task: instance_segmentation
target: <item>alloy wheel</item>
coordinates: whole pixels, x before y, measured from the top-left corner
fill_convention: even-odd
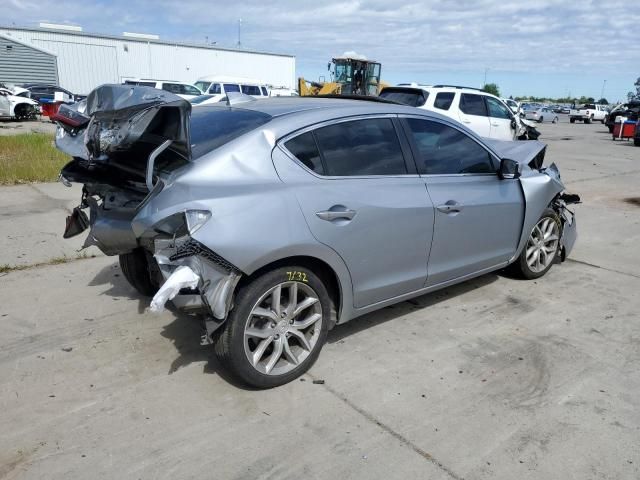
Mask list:
[[[309,356],[316,346],[321,333],[323,317],[322,307],[317,294],[309,285],[301,282],[292,281],[281,283],[270,289],[256,302],[246,322],[244,332],[244,351],[249,362],[258,372],[268,375],[281,375],[290,372],[303,362]]]
[[[542,272],[552,263],[556,256],[559,244],[559,228],[558,224],[553,218],[547,217],[543,217],[535,226],[528,240],[526,247],[526,260],[527,264],[532,271],[536,273]]]

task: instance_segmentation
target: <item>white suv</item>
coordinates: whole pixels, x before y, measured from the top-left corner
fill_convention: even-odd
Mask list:
[[[522,119],[513,113],[509,107],[497,97],[480,90],[466,87],[442,85],[429,86],[415,84],[401,84],[395,87],[388,87],[383,89],[380,94],[381,98],[412,106],[429,110],[445,115],[460,122],[481,136],[501,140],[536,139],[539,135],[534,124]]]
[[[146,79],[126,79],[123,83],[127,85],[131,85],[146,86],[170,92],[175,94],[187,100],[190,100],[199,96],[202,95],[202,91],[193,85],[183,82]]]

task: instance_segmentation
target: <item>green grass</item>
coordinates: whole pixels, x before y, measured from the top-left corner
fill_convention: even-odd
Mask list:
[[[75,261],[88,259],[97,257],[94,255],[90,255],[86,252],[82,252],[75,255],[75,257],[69,257],[65,255],[58,257],[54,257],[46,261],[28,265],[12,265],[6,264],[0,265],[0,274],[6,274],[11,272],[31,269],[46,266],[63,264]]]
[[[8,185],[33,182],[48,182],[56,180],[62,167],[70,161],[70,157],[56,149],[53,145],[53,136],[41,133],[27,133],[9,136],[0,136],[0,185]]]

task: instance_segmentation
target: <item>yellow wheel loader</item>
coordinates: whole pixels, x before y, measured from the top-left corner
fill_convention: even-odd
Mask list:
[[[298,80],[299,96],[332,95],[374,96],[378,95],[383,85],[380,80],[381,70],[381,63],[367,60],[363,57],[345,55],[341,57],[333,58],[327,67],[331,76],[331,82],[318,82],[308,81],[301,77]]]

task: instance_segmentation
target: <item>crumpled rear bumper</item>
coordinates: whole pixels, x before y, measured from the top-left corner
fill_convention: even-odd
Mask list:
[[[241,276],[241,272],[234,266],[202,244],[191,237],[187,236],[180,239],[154,239],[154,256],[164,279],[164,284],[152,302],[163,307],[164,301],[171,300],[178,309],[195,311],[200,310],[207,312],[216,319],[221,320],[225,319],[231,307],[232,294]],[[194,275],[185,277],[183,268],[179,267],[187,267]],[[189,280],[188,284],[184,284],[185,278]]]

